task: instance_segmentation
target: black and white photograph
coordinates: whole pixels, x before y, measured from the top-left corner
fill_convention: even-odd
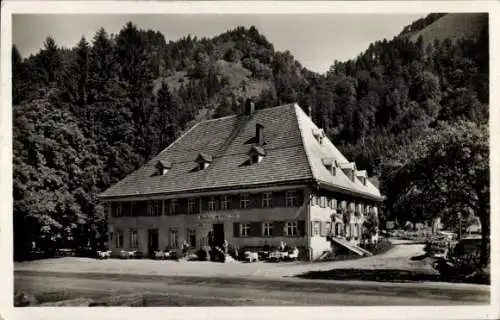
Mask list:
[[[144,9],[123,11],[121,3],[111,3],[98,13],[99,1],[88,1],[93,12],[57,12],[58,2],[51,3],[55,12],[14,12],[15,1],[9,1],[9,39],[6,43],[2,24],[2,70],[12,71],[2,82],[3,125],[9,139],[2,139],[2,152],[10,155],[1,168],[10,177],[2,182],[9,220],[2,220],[2,240],[9,237],[10,250],[1,253],[13,284],[6,304],[15,310],[51,310],[55,313],[68,307],[96,307],[89,310],[105,310],[109,307],[167,307],[162,313],[180,307],[286,307],[365,307],[358,318],[369,317],[370,307],[428,307],[439,315],[443,308],[468,306],[480,310],[476,318],[484,320],[487,312],[500,312],[493,299],[494,209],[490,199],[493,127],[492,57],[494,5],[467,9],[434,10],[430,2],[415,10],[353,12],[344,10],[308,13],[306,2],[292,2],[282,8],[249,12],[233,10],[223,13],[223,4],[185,4],[184,10],[144,11],[151,2],[135,2]],[[273,318],[283,317],[276,310]]]

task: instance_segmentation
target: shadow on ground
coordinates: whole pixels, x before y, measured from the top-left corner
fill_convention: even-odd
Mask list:
[[[415,256],[411,257],[410,260],[415,261],[419,261],[430,257],[426,254],[421,254],[423,255]]]
[[[410,282],[433,281],[441,281],[439,275],[426,272],[413,271],[393,269],[377,269],[373,270],[361,269],[332,269],[334,270],[322,271],[313,271],[298,275],[299,278],[312,279],[346,280],[380,281],[385,282]]]

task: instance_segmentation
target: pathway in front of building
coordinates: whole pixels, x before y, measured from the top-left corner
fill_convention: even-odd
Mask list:
[[[81,258],[69,257],[53,259],[46,259],[14,264],[14,271],[37,271],[89,273],[133,274],[140,275],[183,276],[218,277],[239,277],[252,276],[278,278],[296,275],[312,271],[322,271],[334,269],[347,269],[351,268],[362,269],[394,269],[435,273],[431,266],[421,261],[413,261],[409,258],[423,254],[423,244],[402,244],[393,246],[388,252],[375,256],[351,260],[308,263],[304,262],[293,262],[271,263],[266,262],[250,263],[222,263],[195,261],[187,262],[148,260],[150,259],[132,260],[120,260],[116,259],[100,260],[88,258]]]
[[[141,292],[147,296],[148,305],[164,306],[173,305],[419,305],[482,304],[489,302],[489,286],[441,283],[393,283],[362,281],[341,281],[300,279],[292,276],[312,271],[357,269],[364,273],[375,270],[403,270],[432,273],[431,267],[421,261],[413,261],[409,258],[422,254],[422,245],[414,244],[402,244],[381,255],[354,260],[317,263],[236,263],[186,262],[143,260],[102,260],[75,258],[65,258],[42,260],[15,264],[14,283],[15,289],[36,293],[57,292],[78,296]]]

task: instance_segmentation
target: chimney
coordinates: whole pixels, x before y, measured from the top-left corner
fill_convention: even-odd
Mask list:
[[[262,146],[264,143],[264,126],[258,123],[256,125],[256,143],[257,145]]]
[[[255,111],[255,105],[251,99],[247,99],[245,103],[245,114],[248,115],[252,115]]]

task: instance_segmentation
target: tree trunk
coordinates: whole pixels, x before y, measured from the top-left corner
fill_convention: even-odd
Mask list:
[[[489,263],[489,250],[488,250],[490,238],[490,224],[489,217],[487,214],[485,209],[481,208],[481,212],[479,213],[481,226],[481,233],[480,256],[480,267],[486,267]]]

